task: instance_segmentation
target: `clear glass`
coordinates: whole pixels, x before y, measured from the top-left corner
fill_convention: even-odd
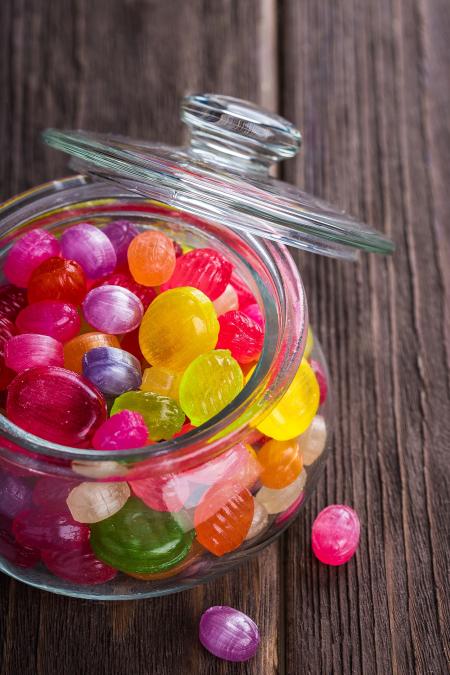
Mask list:
[[[81,176],[48,183],[10,200],[0,208],[0,270],[12,242],[31,228],[45,228],[58,235],[67,227],[86,220],[100,227],[117,218],[132,220],[142,229],[161,229],[185,247],[211,246],[225,254],[255,295],[262,310],[266,326],[264,346],[258,365],[240,395],[216,417],[186,435],[135,450],[97,451],[61,446],[38,438],[14,425],[4,415],[0,415],[0,568],[8,574],[31,585],[62,594],[97,599],[132,599],[161,595],[188,588],[224,572],[267,545],[287,527],[312,492],[323,467],[330,436],[331,402],[328,370],[317,340],[309,357],[319,364],[329,385],[326,401],[317,411],[314,434],[310,428],[293,441],[301,463],[297,477],[282,488],[270,489],[261,480],[260,450],[268,440],[258,429],[283,396],[296,375],[305,350],[309,350],[307,305],[299,273],[288,251],[280,244],[259,239],[248,232],[237,231],[210,220],[204,220],[134,194],[121,187]],[[67,497],[82,484],[100,492],[106,488],[125,500],[150,490],[144,502],[153,504],[154,529],[148,522],[139,536],[148,538],[148,547],[155,556],[166,559],[168,547],[173,555],[162,572],[120,571],[110,575],[100,566],[96,585],[80,582],[83,564],[77,552],[63,551],[53,560],[44,552],[27,551],[15,539],[18,502],[22,505],[22,525],[29,526],[41,508],[53,517],[67,511]],[[238,527],[243,514],[232,511],[238,501],[244,512],[248,501],[252,502],[253,522],[243,543],[223,554],[214,554],[197,543],[199,530],[214,513],[198,517],[198,507],[207,491],[219,483],[228,487],[215,501],[216,516],[235,518]],[[87,534],[93,544],[93,526]]]

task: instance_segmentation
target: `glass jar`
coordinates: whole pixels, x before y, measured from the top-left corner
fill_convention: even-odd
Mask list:
[[[266,322],[262,355],[240,394],[212,420],[182,435],[138,449],[109,451],[66,447],[36,437],[0,415],[0,568],[9,575],[31,585],[62,594],[97,599],[132,599],[166,594],[187,588],[224,572],[267,545],[289,525],[313,490],[324,465],[331,430],[332,408],[329,374],[320,346],[309,328],[306,298],[300,275],[283,241],[325,253],[350,257],[346,248],[355,237],[354,220],[343,235],[335,235],[347,220],[321,203],[301,193],[303,206],[297,209],[306,231],[299,230],[293,219],[281,225],[274,214],[263,219],[256,201],[265,190],[277,204],[296,198],[292,188],[267,177],[268,161],[295,153],[300,137],[291,124],[245,103],[222,97],[187,98],[183,111],[193,131],[193,143],[185,152],[109,137],[107,154],[96,136],[83,134],[81,155],[69,134],[48,133],[46,138],[57,145],[64,136],[65,149],[82,160],[85,174],[45,184],[10,200],[0,208],[1,270],[12,242],[33,228],[43,228],[58,236],[68,227],[86,221],[101,228],[117,218],[133,221],[141,230],[158,228],[185,248],[214,247],[234,265],[234,274],[254,294]],[[311,363],[320,386],[320,400],[304,429],[294,423],[295,437],[288,431],[274,439],[268,422],[295,386],[307,386],[307,381],[298,374]],[[365,229],[364,241],[388,247],[386,240]],[[251,197],[236,186],[259,190]],[[316,231],[320,218],[324,228],[323,241]],[[103,503],[106,510],[100,518],[97,511]],[[210,185],[207,200],[203,180]],[[220,103],[222,116],[213,115]],[[244,228],[244,211],[250,224]]]

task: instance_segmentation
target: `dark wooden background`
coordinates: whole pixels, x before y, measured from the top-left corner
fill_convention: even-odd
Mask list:
[[[283,177],[333,201],[392,234],[399,248],[391,261],[365,256],[357,266],[300,254],[299,261],[307,289],[313,321],[328,356],[336,390],[337,420],[333,451],[316,495],[286,535],[253,561],[209,585],[171,597],[133,603],[97,604],[49,595],[0,576],[0,675],[139,674],[272,673],[327,675],[333,673],[446,673],[445,646],[449,645],[446,564],[450,430],[449,390],[450,286],[450,129],[449,125],[450,3],[444,0],[2,0],[0,6],[0,194],[5,197],[43,181],[67,174],[66,159],[40,145],[39,131],[46,126],[108,130],[176,143],[185,138],[178,117],[179,99],[189,91],[214,91],[252,99],[288,117],[304,132],[304,150],[282,169]],[[250,614],[260,626],[262,641],[257,658],[245,665],[230,665],[212,658],[197,642],[197,626],[202,610],[213,604],[230,604]],[[362,521],[361,545],[355,559],[340,569],[320,566],[310,553],[310,526],[319,509],[336,501],[355,506]]]

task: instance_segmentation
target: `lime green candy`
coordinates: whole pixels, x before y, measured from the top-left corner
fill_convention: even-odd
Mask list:
[[[180,430],[185,420],[185,415],[177,402],[170,398],[152,392],[136,391],[129,391],[116,398],[111,409],[111,416],[124,410],[128,410],[139,412],[143,416],[148,428],[150,439],[154,441],[171,439],[175,433]]]
[[[126,503],[121,510],[109,518],[91,525],[90,543],[96,557],[115,568],[127,573],[154,574],[168,570],[182,561],[190,551],[195,532],[191,530],[185,533],[170,513],[155,511],[149,508],[138,499],[132,496]]]
[[[230,350],[214,350],[199,356],[192,361],[185,371],[180,382],[179,393],[180,405],[194,426],[199,426],[217,414],[237,396],[242,389],[244,383],[242,371],[238,363],[231,355]]]

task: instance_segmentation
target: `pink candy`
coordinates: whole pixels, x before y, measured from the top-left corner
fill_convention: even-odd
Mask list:
[[[56,238],[50,233],[44,230],[36,229],[29,232],[15,242],[8,254],[3,270],[5,276],[9,281],[17,286],[26,288],[32,272],[43,262],[49,258],[59,256],[60,252],[60,245]]]
[[[21,333],[31,333],[49,336],[61,342],[65,342],[78,335],[81,323],[77,309],[74,305],[60,301],[46,300],[27,305],[19,314],[16,320],[16,325]]]
[[[47,335],[33,334],[29,333],[13,337],[6,343],[5,350],[5,363],[7,367],[16,372],[19,373],[28,368],[35,366],[64,366],[64,356],[62,343]]]
[[[148,430],[143,417],[140,413],[127,410],[123,410],[110,418],[99,427],[93,436],[92,443],[93,448],[97,450],[117,450],[143,447],[147,444],[148,436]]]
[[[259,306],[259,305],[255,303],[247,306],[242,312],[254,321],[264,330],[265,325],[265,321]]]
[[[320,561],[326,564],[336,566],[346,563],[354,554],[359,544],[360,532],[360,524],[359,519],[355,511],[346,505],[331,505],[321,511],[313,523],[312,534],[312,544],[313,552]]]

